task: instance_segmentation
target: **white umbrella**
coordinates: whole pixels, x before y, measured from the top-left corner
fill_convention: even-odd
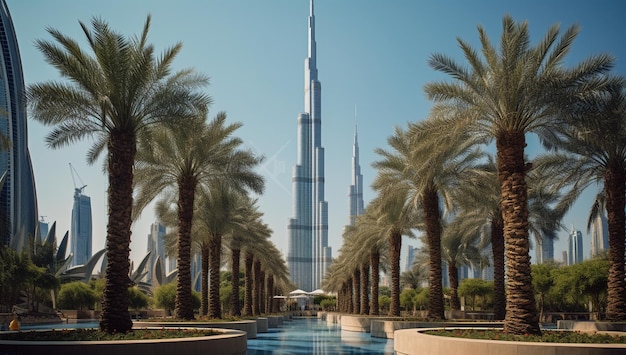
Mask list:
[[[306,291],[299,289],[293,291],[292,292],[291,290],[290,295],[306,295],[307,293]]]
[[[317,289],[308,294],[310,295],[314,295],[313,296],[326,294],[326,292],[321,289]]]

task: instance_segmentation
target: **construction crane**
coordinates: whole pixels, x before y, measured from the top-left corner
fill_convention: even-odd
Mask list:
[[[72,165],[73,164],[69,163],[70,170],[76,194],[82,194],[82,193],[84,189],[87,185],[83,183],[82,179],[80,177],[75,169]],[[76,177],[79,180],[81,187],[77,187],[76,181]]]

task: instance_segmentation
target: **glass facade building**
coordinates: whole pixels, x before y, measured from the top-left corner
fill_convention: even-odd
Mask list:
[[[90,197],[83,194],[83,188],[75,188],[70,231],[70,240],[71,250],[73,257],[71,264],[73,266],[84,265],[88,262],[92,255],[92,214]]]
[[[20,251],[25,246],[29,236],[38,236],[38,215],[35,184],[27,137],[27,118],[25,100],[25,87],[19,50],[16,35],[6,1],[2,0],[0,4],[0,45],[2,52],[0,59],[0,133],[11,140],[11,147],[7,150],[0,150],[0,175],[4,174],[4,183],[0,191],[0,242]]]
[[[294,216],[289,220],[288,229],[288,249],[287,262],[290,274],[290,279],[298,288],[309,291],[320,288],[321,282],[331,261],[331,249],[328,245],[328,204],[324,199],[324,149],[321,144],[321,84],[318,80],[316,61],[315,23],[313,0],[310,0],[310,14],[308,20],[308,55],[305,60],[304,81],[304,112],[298,116],[297,127],[297,162],[294,168],[292,181],[293,187],[293,206]]]
[[[355,131],[353,147],[352,162],[352,180],[349,191],[349,211],[350,225],[354,225],[356,217],[364,213],[363,187],[363,178],[359,161],[358,133],[355,125]]]

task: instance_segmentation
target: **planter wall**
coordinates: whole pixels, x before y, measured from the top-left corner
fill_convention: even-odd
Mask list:
[[[242,320],[244,321],[222,322],[181,322],[153,321],[147,322],[137,321],[133,322],[133,327],[136,328],[164,327],[183,328],[207,328],[230,329],[243,331],[247,333],[247,339],[257,339],[257,320]]]
[[[539,354],[562,355],[614,355],[626,353],[626,344],[577,344],[522,342],[468,339],[422,334],[423,331],[435,329],[408,329],[395,331],[394,350],[397,355],[425,354],[434,355],[442,355],[457,354],[461,355],[496,354],[534,355]]]
[[[215,353],[218,348],[220,354],[235,355],[242,355],[247,353],[247,340],[244,332],[233,330],[222,330],[223,334],[212,336],[172,339],[118,341],[10,341],[0,340],[0,354],[37,355],[41,354],[52,355],[82,355],[86,354],[93,355],[128,354],[155,355],[176,355],[180,354],[195,355]]]
[[[435,322],[407,321],[378,320],[372,320],[371,325],[371,330],[370,332],[372,337],[394,339],[394,331],[404,329],[422,328],[445,327],[465,328],[470,327],[477,327],[477,326],[489,328],[502,328],[504,323],[500,322]]]

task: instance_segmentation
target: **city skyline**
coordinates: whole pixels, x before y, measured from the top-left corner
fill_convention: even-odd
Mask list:
[[[316,4],[317,36],[320,54],[317,64],[324,81],[324,101],[325,195],[329,208],[329,246],[337,251],[341,244],[341,232],[346,223],[346,184],[351,178],[350,155],[354,105],[359,107],[359,140],[365,204],[375,196],[370,186],[377,173],[370,164],[377,159],[373,149],[387,147],[386,141],[395,126],[405,127],[407,122],[425,119],[431,106],[422,90],[424,83],[442,78],[426,65],[432,53],[443,53],[463,62],[456,36],[478,46],[477,26],[481,24],[492,38],[500,36],[502,15],[509,13],[518,21],[528,20],[534,44],[554,23],[561,23],[562,31],[576,22],[582,27],[566,63],[575,63],[592,54],[608,52],[617,57],[614,73],[626,74],[626,49],[621,46],[619,34],[626,33],[626,25],[619,16],[626,4],[601,1],[591,3],[567,1],[510,3],[499,1],[486,1],[475,5],[456,0],[432,4],[403,0],[393,2],[345,0],[341,2],[318,0]],[[176,68],[192,67],[210,76],[212,84],[207,91],[214,99],[211,113],[225,110],[229,117],[244,124],[238,133],[249,148],[267,157],[260,171],[267,180],[266,192],[259,199],[259,206],[273,233],[272,240],[287,257],[287,232],[285,226],[292,214],[291,167],[295,164],[294,113],[301,112],[302,58],[306,56],[304,17],[310,2],[289,0],[251,1],[184,1],[174,4],[168,1],[149,1],[125,2],[114,0],[104,3],[69,0],[61,2],[7,0],[20,47],[26,85],[56,79],[58,75],[33,46],[35,40],[51,38],[44,30],[49,26],[71,36],[86,46],[78,21],[88,24],[94,15],[105,19],[117,31],[129,36],[138,34],[147,14],[153,15],[149,40],[159,52],[181,40],[184,47],[174,64]],[[71,161],[90,185],[94,227],[94,250],[103,249],[106,230],[106,177],[102,171],[102,160],[91,166],[84,162],[89,141],[54,150],[45,147],[44,137],[51,129],[29,120],[29,141],[38,193],[40,213],[51,223],[56,221],[59,235],[70,229],[71,202],[68,196],[73,189],[67,169],[59,168]],[[155,219],[150,206],[133,226],[131,257],[137,262],[144,256],[147,235]],[[597,190],[591,187],[562,222],[566,224],[587,219]],[[561,230],[554,253],[566,250],[568,230]],[[542,150],[530,134],[527,151],[530,157]],[[420,244],[405,238],[403,244]],[[604,11],[608,3],[614,11]]]

